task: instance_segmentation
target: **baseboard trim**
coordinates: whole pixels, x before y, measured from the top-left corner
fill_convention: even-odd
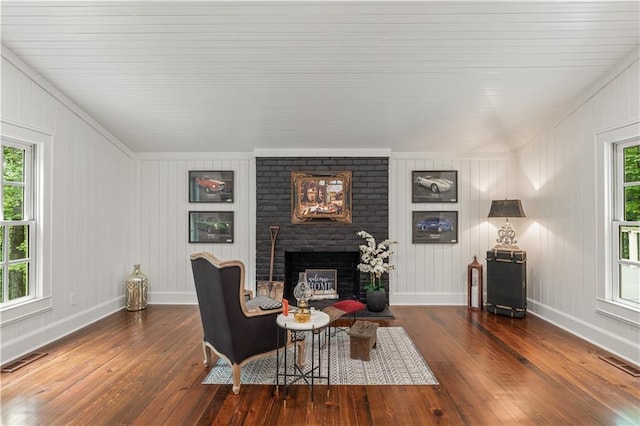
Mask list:
[[[627,361],[636,365],[640,365],[640,354],[637,348],[637,342],[629,341],[607,331],[574,317],[570,316],[551,307],[529,299],[528,302],[528,313],[536,316],[560,328],[595,345]]]
[[[2,350],[0,364],[4,365],[41,348],[61,338],[87,326],[119,310],[123,309],[124,305],[124,297],[120,296],[105,303],[55,322],[30,333],[21,336],[15,339],[2,343]]]
[[[464,305],[468,302],[466,294],[456,293],[432,293],[428,294],[422,293],[394,293],[389,295],[391,305]],[[150,292],[148,295],[148,304],[173,305],[197,305],[197,297],[195,292]]]
[[[169,305],[198,305],[197,297],[195,292],[150,292],[148,295],[148,304]]]
[[[77,314],[7,342],[3,342],[0,364],[4,365],[97,321],[124,308],[124,296],[121,296],[91,309]],[[579,337],[623,359],[636,365],[640,365],[640,355],[637,350],[637,343],[626,340],[593,325],[568,315],[553,308],[528,299],[528,314],[534,315]],[[466,305],[466,295],[458,293],[403,293],[401,294],[390,294],[390,305],[434,305]],[[195,292],[150,292],[148,296],[149,304],[168,305],[197,305],[197,297]]]
[[[454,293],[391,293],[389,296],[389,305],[438,305],[465,305],[467,302],[467,298],[466,294]]]

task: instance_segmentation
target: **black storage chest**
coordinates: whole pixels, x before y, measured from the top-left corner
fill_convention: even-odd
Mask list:
[[[526,284],[526,251],[493,249],[488,251],[486,259],[487,263],[487,301],[485,306],[488,312],[520,318],[524,317],[527,307]]]

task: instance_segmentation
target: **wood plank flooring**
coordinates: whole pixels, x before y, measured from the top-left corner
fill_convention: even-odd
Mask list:
[[[396,319],[379,321],[380,326],[404,326],[441,384],[434,386],[332,386],[328,397],[324,391],[315,392],[315,402],[310,405],[308,387],[292,386],[285,408],[281,397],[272,396],[273,386],[243,385],[239,395],[232,394],[230,385],[201,385],[208,370],[203,367],[200,318],[196,306],[151,306],[140,312],[118,312],[42,349],[48,355],[12,373],[3,373],[1,377],[1,424],[6,425],[58,424],[103,425],[125,424],[158,425],[425,425],[431,424],[504,425],[603,425],[640,424],[640,380],[599,359],[608,353],[530,314],[523,319],[513,319],[480,312],[470,312],[464,307],[391,307]]]

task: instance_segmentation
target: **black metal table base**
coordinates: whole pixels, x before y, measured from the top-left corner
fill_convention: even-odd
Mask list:
[[[287,345],[284,346],[283,365],[280,365],[280,347],[276,352],[276,384],[275,395],[279,395],[280,378],[282,379],[283,391],[283,399],[286,407],[288,387],[303,380],[310,389],[310,399],[313,404],[314,397],[314,387],[317,381],[326,381],[327,385],[327,396],[329,396],[330,384],[331,342],[329,330],[331,327],[327,326],[318,332],[314,329],[303,331],[299,330],[283,329],[284,332],[307,333],[311,335],[311,347],[305,350],[311,350],[311,366],[300,366],[297,359],[298,355],[297,343],[293,342],[293,367],[289,366]],[[326,349],[327,353],[327,359],[326,366],[323,366],[321,351]],[[282,328],[278,327],[277,336],[279,342],[279,334]],[[323,345],[322,342],[321,333],[325,333]]]

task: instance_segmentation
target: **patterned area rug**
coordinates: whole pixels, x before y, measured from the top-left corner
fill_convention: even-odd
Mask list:
[[[377,347],[371,350],[371,360],[367,362],[359,360],[350,359],[349,337],[347,333],[341,332],[331,338],[331,385],[438,385],[437,380],[410,338],[402,327],[379,327],[377,333]],[[275,370],[276,358],[275,354],[271,356],[255,360],[245,365],[241,371],[241,384],[275,384]],[[202,384],[232,384],[231,366],[221,358],[204,380]],[[326,367],[327,349],[322,349],[323,363]],[[310,366],[310,347],[306,352],[307,366]],[[291,347],[287,356],[289,361],[293,359]]]

